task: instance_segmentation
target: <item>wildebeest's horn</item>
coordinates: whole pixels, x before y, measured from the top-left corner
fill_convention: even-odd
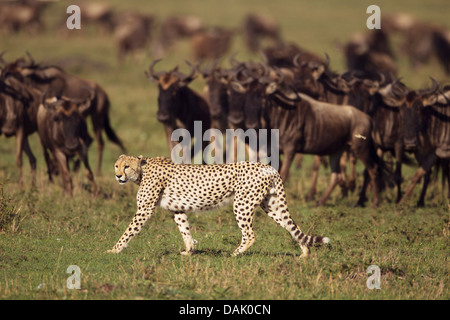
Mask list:
[[[191,80],[195,74],[196,70],[196,66],[192,65],[189,61],[186,60],[185,62],[190,68],[191,69],[190,74],[189,74],[182,79],[181,79],[182,81]]]
[[[29,51],[26,51],[26,53],[28,57],[28,58],[33,66],[34,65],[36,64],[34,60]]]
[[[145,72],[146,76],[150,79],[148,80],[159,80],[160,74],[154,72],[154,68],[155,64],[162,60],[163,59],[156,59],[151,63],[149,67],[149,71],[150,73]]]
[[[300,57],[303,53],[304,52],[301,52],[299,53],[294,57],[293,62],[294,66],[299,67],[300,67],[299,59]]]
[[[430,90],[430,94],[434,93],[439,89],[439,85],[437,81],[434,78],[430,77],[431,81],[433,82],[433,86]]]
[[[95,91],[92,87],[84,86],[82,88],[88,91],[89,91],[90,94],[89,99],[92,100],[94,99],[95,95]]]
[[[268,58],[267,55],[263,52],[265,51],[260,50],[262,51],[259,52],[264,63],[268,64],[269,60],[268,62]]]
[[[325,52],[326,62],[325,60],[325,65],[328,69],[330,62],[330,58],[328,54],[326,53]]]
[[[8,63],[3,59],[3,55],[7,52],[5,51],[4,51],[0,53],[0,62],[1,64],[5,65]]]
[[[40,96],[40,102],[45,108],[46,104],[46,100],[49,94],[50,89],[46,89],[48,90],[43,91]]]
[[[399,81],[403,78],[400,78],[402,77],[398,78],[392,83],[391,88],[391,92],[398,97],[401,96],[406,96],[408,89],[404,87],[402,89],[402,83]]]
[[[377,71],[375,72],[378,77],[378,80],[377,80],[379,84],[384,84],[385,80],[386,79],[384,74],[381,72]]]
[[[229,60],[231,66],[236,67],[240,65],[239,61],[236,60],[235,56],[236,56],[238,52],[233,53],[230,57]]]

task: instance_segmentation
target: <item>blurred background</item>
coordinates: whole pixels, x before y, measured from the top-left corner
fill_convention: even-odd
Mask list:
[[[380,7],[382,17],[390,17],[381,27],[387,30],[399,76],[409,87],[416,88],[429,85],[429,76],[444,84],[450,79],[435,53],[431,52],[421,61],[413,61],[406,51],[408,36],[402,26],[414,23],[444,30],[450,30],[450,2],[445,0],[419,1],[329,1],[312,1],[290,0],[277,1],[259,0],[230,0],[226,1],[208,0],[122,1],[0,1],[0,52],[4,51],[3,60],[10,62],[29,53],[37,63],[58,65],[67,72],[86,79],[92,79],[102,86],[109,96],[111,103],[110,117],[112,126],[126,145],[130,154],[152,156],[169,154],[166,144],[162,125],[156,120],[157,100],[157,88],[155,83],[149,82],[144,73],[155,58],[162,58],[161,62],[155,67],[156,71],[173,69],[177,64],[182,72],[190,71],[184,60],[194,62],[201,57],[208,61],[222,55],[221,65],[228,66],[232,53],[240,61],[261,61],[261,49],[280,43],[294,44],[322,57],[330,56],[330,68],[338,73],[344,72],[347,68],[343,47],[350,41],[358,38],[355,33],[364,34],[370,32],[365,25],[370,15],[365,12],[369,5],[375,4]],[[0,178],[15,181],[16,177],[14,153],[16,141],[0,136]],[[65,23],[71,14],[66,13],[67,6],[74,4],[81,8],[81,30],[68,30]],[[112,164],[121,152],[120,148],[107,141],[103,161],[104,168],[112,168]],[[38,158],[38,174],[44,175],[44,163],[37,134],[30,136],[31,147]],[[268,33],[260,35],[254,34],[249,36],[246,27],[252,20]],[[205,83],[200,75],[189,86],[200,93]],[[96,148],[90,147],[89,156],[92,164],[96,158]],[[205,34],[219,42],[204,42]],[[24,157],[25,182],[29,166]],[[203,40],[203,49],[197,48]],[[105,169],[103,175],[112,173]],[[419,34],[415,39],[425,38]],[[404,13],[398,17],[393,14]]]

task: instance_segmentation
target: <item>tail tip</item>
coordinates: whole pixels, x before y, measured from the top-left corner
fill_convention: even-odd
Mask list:
[[[330,239],[328,237],[324,237],[322,240],[323,245],[324,244],[326,244],[330,243]]]

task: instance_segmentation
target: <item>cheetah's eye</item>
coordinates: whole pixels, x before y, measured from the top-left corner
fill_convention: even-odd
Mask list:
[[[125,165],[124,169],[130,168],[129,167],[129,165]]]

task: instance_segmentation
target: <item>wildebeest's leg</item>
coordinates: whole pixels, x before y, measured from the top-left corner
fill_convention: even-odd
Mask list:
[[[294,149],[290,148],[285,148],[284,153],[284,159],[281,166],[280,170],[280,174],[284,182],[287,181],[288,177],[289,177],[289,173],[292,162],[295,155]]]
[[[177,225],[182,237],[185,244],[185,251],[181,252],[182,255],[192,255],[194,251],[194,239],[193,239],[191,234],[187,216],[184,212],[178,212],[174,213],[174,220]]]
[[[169,153],[171,153],[173,148],[175,145],[175,141],[172,141],[171,137],[174,130],[173,127],[167,124],[164,124],[165,133],[166,135],[166,139],[169,151]]]
[[[159,183],[155,182],[144,189],[139,189],[137,196],[137,202],[138,210],[135,215],[132,221],[129,225],[124,233],[112,249],[106,252],[117,253],[121,252],[125,248],[126,248],[130,240],[141,231],[147,220],[154,214],[154,210],[158,200],[162,187]],[[146,194],[145,196],[141,195],[141,192]]]
[[[53,175],[53,164],[52,159],[51,159],[48,151],[47,148],[43,146],[44,156],[45,162],[46,162],[48,177],[50,182],[53,182],[52,173]]]
[[[104,147],[104,141],[102,135],[102,130],[101,126],[97,123],[96,123],[92,126],[94,126],[95,138],[97,142],[98,157],[97,158],[97,174],[99,175],[101,174],[101,170],[102,158]]]
[[[395,165],[394,177],[397,188],[397,197],[396,202],[397,204],[400,200],[402,196],[401,186],[402,180],[402,166],[403,150],[403,146],[399,145],[396,145],[394,149],[396,162]]]
[[[321,157],[316,155],[315,154],[314,158],[312,174],[311,181],[312,179],[312,185],[308,194],[306,198],[307,201],[311,201],[314,200],[316,189],[318,177],[319,170],[321,162]]]
[[[327,189],[320,199],[319,200],[317,204],[319,206],[325,204],[331,193],[339,182],[340,176],[340,160],[342,153],[342,151],[341,151],[329,156],[330,162],[330,167],[332,172],[329,185]]]
[[[377,207],[379,203],[379,187],[377,183],[378,179],[378,165],[374,164],[371,160],[361,159],[365,167],[364,178],[365,179],[364,186],[360,194],[360,197],[357,204],[363,206],[366,199],[365,193],[368,182],[368,177],[370,177],[370,181],[372,185],[373,194],[372,205],[373,209]]]
[[[349,154],[348,152],[344,152],[340,158],[340,172],[341,170],[339,184],[341,188],[341,192],[343,197],[347,197],[348,193],[348,190],[346,182],[347,182],[347,173],[346,175],[347,167],[347,162],[349,158]]]
[[[27,155],[29,159],[31,169],[32,179],[32,186],[35,186],[36,182],[36,159],[30,148],[28,138],[27,136],[24,137],[23,146],[24,150]]]
[[[370,179],[367,168],[363,170],[363,184],[360,192],[358,201],[356,205],[357,206],[364,207],[367,200],[366,194],[368,185],[369,185]]]
[[[24,134],[24,129],[22,126],[17,129],[16,134],[16,162],[19,172],[19,185],[21,189],[23,186],[23,168],[22,155],[24,139],[25,132]]]
[[[355,190],[356,186],[356,158],[353,153],[354,152],[348,151],[348,159],[349,157],[351,171],[349,179],[347,183],[347,189],[353,192]]]
[[[419,199],[417,203],[417,207],[424,207],[424,201],[427,189],[430,179],[431,173],[431,169],[427,171],[424,176],[423,184]]]
[[[77,154],[79,158],[83,163],[85,167],[86,171],[86,175],[88,179],[91,183],[93,188],[93,192],[96,197],[98,194],[98,188],[95,182],[94,177],[94,176],[90,167],[88,159],[87,149],[84,145],[83,148],[82,146],[83,150],[79,152],[77,152]]]
[[[54,155],[58,163],[59,170],[61,174],[63,185],[64,192],[68,195],[72,197],[73,195],[73,187],[69,169],[67,163],[67,158],[65,154],[57,148],[54,152]]]
[[[442,171],[442,189],[445,190],[445,183],[447,183],[447,196],[450,200],[450,159],[441,159]],[[447,181],[444,180],[447,179]]]
[[[411,183],[407,189],[406,189],[405,193],[398,203],[402,203],[406,198],[410,197],[411,193],[412,193],[415,186],[426,173],[431,170],[431,168],[436,161],[437,160],[437,156],[435,154],[431,154],[424,159],[420,159],[420,155],[416,155],[416,156],[419,160],[420,167],[419,167],[414,176]]]
[[[302,165],[303,156],[304,155],[300,153],[296,155],[296,159],[295,166],[296,169],[300,169]]]

